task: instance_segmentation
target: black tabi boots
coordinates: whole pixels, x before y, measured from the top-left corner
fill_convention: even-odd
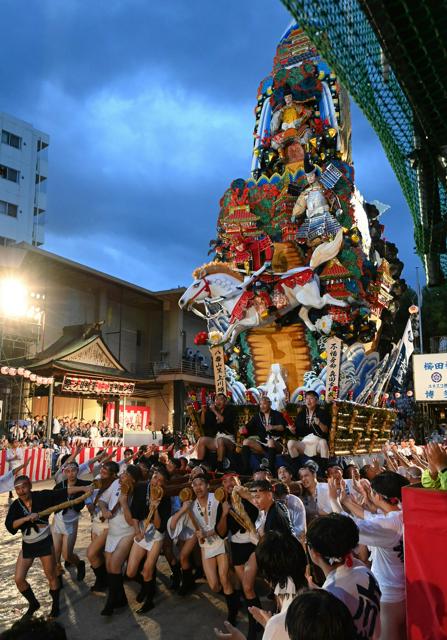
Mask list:
[[[143,614],[149,611],[154,608],[153,599],[155,594],[156,584],[156,579],[152,578],[151,580],[144,583],[146,587],[145,592],[145,597],[143,605],[135,612],[138,614]]]
[[[23,618],[29,618],[40,608],[40,604],[35,595],[30,585],[25,591],[21,592],[21,595],[28,601],[29,605],[28,609],[23,616]]]
[[[100,615],[105,616],[112,616],[114,609],[117,598],[117,587],[119,587],[119,583],[117,582],[118,574],[107,573],[108,592],[106,602],[104,607],[100,613]]]
[[[146,594],[146,589],[147,583],[145,582],[141,573],[140,573],[135,577],[135,581],[140,585],[140,589],[136,597],[136,602],[140,603],[144,602],[144,601]]]
[[[170,566],[172,573],[170,580],[169,588],[176,591],[180,588],[181,582],[181,572],[180,565],[178,564],[173,564],[175,565],[170,565]]]
[[[77,571],[77,575],[76,577],[77,581],[83,581],[85,577],[85,561],[81,560],[80,559],[76,567]]]
[[[261,627],[260,626],[249,612],[247,610],[249,624],[248,629],[247,640],[257,640],[258,631]],[[256,597],[252,599],[246,599],[247,608],[252,606],[261,607],[260,598]]]
[[[234,626],[236,625],[237,614],[238,614],[240,607],[240,598],[239,593],[236,591],[229,595],[225,594],[225,597],[227,605],[228,612],[227,619],[230,624]]]
[[[124,578],[121,573],[117,575],[116,579],[117,589],[116,596],[116,600],[113,607],[119,608],[128,606],[128,602],[124,587]]]
[[[106,568],[104,563],[97,568],[91,567],[95,575],[95,582],[90,588],[90,592],[103,592],[106,590],[108,582],[107,581],[107,573]]]
[[[183,596],[191,592],[194,588],[194,580],[193,573],[192,569],[182,569],[182,583],[178,593]]]
[[[51,588],[49,592],[52,599],[52,606],[49,615],[50,618],[55,618],[59,616],[60,610],[59,604],[60,588],[53,590]]]

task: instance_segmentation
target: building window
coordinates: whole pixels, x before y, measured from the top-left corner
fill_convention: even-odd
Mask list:
[[[6,179],[13,182],[19,182],[19,178],[20,172],[4,165],[0,165],[0,178]]]
[[[18,210],[18,206],[14,204],[9,203],[5,201],[0,200],[0,214],[2,215],[6,215],[12,217],[17,218]]]
[[[22,139],[18,136],[5,130],[2,130],[2,133],[1,142],[8,145],[18,149],[21,149]]]

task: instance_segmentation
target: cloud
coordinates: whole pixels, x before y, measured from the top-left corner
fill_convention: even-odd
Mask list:
[[[291,19],[281,2],[227,0],[223,3],[205,3],[201,0],[171,0],[163,4],[140,0],[27,0],[25,12],[17,0],[2,0],[2,44],[9,57],[2,69],[2,109],[50,133],[47,226],[44,248],[154,289],[188,282],[192,268],[205,260],[209,239],[214,237],[220,197],[233,179],[249,175],[256,90],[261,80],[270,72],[277,41]],[[390,239],[397,238],[401,251],[414,265],[412,228],[401,192],[378,141],[361,114],[354,108],[353,144],[358,186],[367,198],[390,203],[393,210],[385,217]],[[403,218],[408,226],[408,237],[399,237]]]

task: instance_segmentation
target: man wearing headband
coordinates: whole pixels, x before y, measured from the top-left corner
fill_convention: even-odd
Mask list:
[[[313,457],[318,455],[322,458],[329,458],[328,440],[331,423],[331,419],[327,410],[319,406],[319,396],[315,391],[311,390],[305,392],[305,407],[297,416],[295,420],[295,426],[288,428],[301,439],[299,443],[295,438],[288,441],[288,449],[290,457],[295,458],[303,454],[309,457]]]
[[[211,405],[207,408],[204,404],[202,408],[201,421],[203,429],[205,435],[199,438],[197,445],[197,461],[203,462],[208,451],[215,452],[217,457],[216,470],[223,471],[223,463],[225,456],[234,452],[236,445],[235,439],[236,433],[236,417],[233,407],[229,404],[226,396],[222,393],[217,393],[215,399],[215,403]]]
[[[22,547],[17,560],[15,572],[15,581],[18,589],[29,603],[29,607],[24,616],[30,616],[40,608],[40,604],[36,598],[26,578],[35,558],[39,558],[49,584],[52,601],[52,606],[49,616],[54,617],[59,616],[59,580],[56,573],[56,564],[53,549],[53,545],[48,515],[38,516],[40,512],[66,501],[68,496],[85,492],[85,487],[66,487],[57,491],[48,490],[32,491],[32,483],[27,476],[22,475],[15,478],[14,487],[18,498],[10,505],[5,522],[6,529],[14,536],[20,530],[22,534]]]
[[[322,588],[330,592],[344,603],[350,611],[357,631],[358,637],[367,640],[377,640],[380,636],[381,631],[380,616],[380,601],[381,593],[376,579],[371,571],[359,560],[353,557],[353,552],[359,544],[359,529],[353,520],[347,516],[335,513],[317,518],[310,523],[307,533],[307,545],[311,559],[323,572],[326,578]]]
[[[241,584],[247,606],[260,606],[260,602],[255,590],[256,564],[253,560],[257,542],[256,529],[255,525],[259,514],[258,509],[248,500],[239,495],[239,491],[244,491],[242,487],[236,490],[235,495],[232,494],[235,487],[240,487],[239,477],[233,473],[227,473],[222,478],[222,483],[227,499],[218,506],[216,531],[223,538],[229,536],[232,564]],[[247,520],[247,526],[251,525],[250,529],[243,527],[237,515],[242,512]]]
[[[258,510],[259,514],[256,524],[257,532],[262,541],[263,536],[270,531],[278,531],[287,536],[293,535],[289,514],[287,508],[282,504],[274,501],[273,487],[269,480],[263,479],[252,482],[250,486],[250,493],[245,495]],[[247,605],[251,607],[260,607],[261,603],[254,589],[255,580],[258,569],[256,559],[255,552],[252,552],[246,564],[245,588]],[[255,619],[249,610],[248,615],[249,626],[247,640],[255,640],[257,636],[257,624]]]
[[[75,543],[77,538],[78,524],[80,513],[84,506],[82,502],[55,514],[52,526],[52,533],[57,566],[57,572],[59,576],[64,572],[60,563],[61,555],[64,557],[66,567],[73,564],[77,570],[77,580],[82,581],[85,576],[85,562],[78,557],[74,552]],[[64,472],[65,479],[55,485],[54,490],[58,490],[73,486],[84,487],[90,485],[90,481],[86,480],[81,480],[78,476],[79,466],[74,460],[65,465]]]
[[[271,399],[264,395],[260,400],[259,405],[259,412],[254,415],[245,426],[246,438],[244,439],[241,453],[244,466],[244,473],[251,474],[250,457],[252,452],[259,455],[267,455],[269,461],[269,465],[273,472],[275,471],[275,465],[276,453],[279,453],[282,449],[280,441],[281,435],[284,433],[287,423],[281,412],[271,409]]]

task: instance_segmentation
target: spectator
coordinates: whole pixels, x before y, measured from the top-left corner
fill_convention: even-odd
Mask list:
[[[343,602],[330,593],[323,590],[305,592],[296,597],[287,610],[285,625],[290,640],[356,640],[355,630],[351,614]]]

